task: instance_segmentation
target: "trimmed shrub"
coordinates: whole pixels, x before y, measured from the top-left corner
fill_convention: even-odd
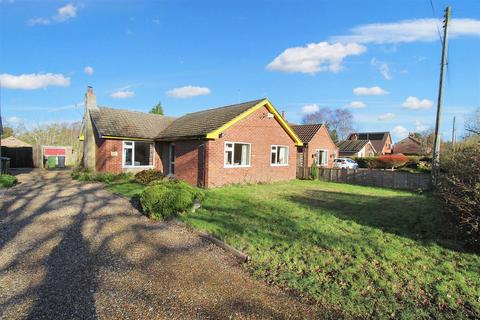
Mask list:
[[[406,164],[409,160],[410,159],[406,156],[402,154],[391,154],[387,155],[383,155],[378,157],[378,163],[384,168],[389,168],[393,169],[396,168],[401,167]]]
[[[318,179],[318,176],[319,174],[317,165],[316,160],[314,160],[312,165],[310,175],[311,175],[311,179],[316,180]]]
[[[7,188],[14,186],[16,183],[17,185],[17,178],[14,176],[6,174],[1,174],[0,177],[0,187]]]
[[[166,180],[153,182],[150,186],[146,187],[140,196],[140,200],[141,206],[144,212],[149,218],[156,219],[167,219],[173,216],[191,209],[193,205],[193,201],[197,199],[201,201],[204,197],[204,190],[192,186],[182,181],[174,179]]]
[[[161,171],[154,169],[147,169],[149,170],[144,170],[137,173],[136,173],[134,178],[136,182],[140,183],[141,184],[147,185],[155,181],[161,180],[163,179],[163,175]]]
[[[379,166],[377,157],[365,157],[363,158],[357,157],[353,160],[356,161],[359,166],[359,168],[367,168],[371,169],[376,168]]]
[[[480,151],[480,145],[475,146],[469,146],[457,151],[453,157],[443,158],[440,167],[444,173],[439,178],[438,190],[446,205],[447,209],[455,219],[462,230],[466,231],[471,241],[476,249],[480,251],[480,159],[479,155]]]

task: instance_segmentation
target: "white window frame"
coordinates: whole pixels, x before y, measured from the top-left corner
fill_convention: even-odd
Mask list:
[[[289,164],[289,147],[285,145],[271,145],[270,150],[270,165],[273,166],[288,166]],[[278,148],[281,147],[286,148],[287,151],[286,162],[287,163],[283,164],[272,163],[272,154],[274,153],[272,149],[272,148],[276,148],[275,152],[276,156],[277,161],[278,159]]]
[[[326,162],[324,163],[317,163],[318,166],[328,166],[329,153],[327,149],[316,149],[316,161],[319,161],[320,159],[320,151],[322,151],[326,153]]]
[[[152,161],[152,165],[146,165],[136,166],[134,165],[135,161],[135,145],[136,141],[127,140],[123,140],[125,141],[122,141],[122,168],[154,168],[155,166],[155,143],[152,141],[137,141],[140,142],[145,143],[152,144],[153,150]],[[125,162],[125,149],[132,149],[132,165],[126,165]],[[130,146],[126,146],[126,143],[132,143],[132,145]]]
[[[252,159],[251,160],[252,154],[252,144],[247,142],[240,142],[226,141],[224,144],[224,168],[246,168],[251,167]],[[234,155],[234,145],[237,144],[242,144],[249,145],[248,165],[238,165],[232,164],[228,165],[226,159],[227,144],[232,144],[232,149],[231,147],[232,155],[232,161],[233,163]]]

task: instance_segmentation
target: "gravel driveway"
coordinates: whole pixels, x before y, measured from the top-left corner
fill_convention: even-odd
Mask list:
[[[0,319],[195,319],[318,318],[322,316],[314,307],[300,303],[279,290],[251,277],[237,264],[232,256],[178,224],[153,222],[142,216],[124,199],[111,194],[97,184],[81,184],[70,179],[68,172],[47,172],[35,170],[18,176],[20,184],[0,196]]]

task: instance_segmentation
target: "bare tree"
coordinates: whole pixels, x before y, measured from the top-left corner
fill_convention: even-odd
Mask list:
[[[313,113],[307,114],[303,116],[302,121],[303,124],[309,124],[322,123],[326,125],[329,131],[332,138],[336,143],[338,139],[339,140],[345,140],[348,136],[353,130],[353,115],[351,111],[347,109],[337,109],[333,110],[327,107],[323,107],[317,111]]]
[[[465,129],[467,132],[475,134],[480,135],[480,108],[479,106],[473,113],[466,122],[465,125]]]

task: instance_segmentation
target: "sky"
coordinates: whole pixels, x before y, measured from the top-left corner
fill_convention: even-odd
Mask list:
[[[47,122],[80,121],[83,113],[83,98],[88,85],[94,87],[98,105],[146,112],[160,100],[167,115],[176,116],[209,108],[267,97],[279,111],[286,111],[288,121],[300,123],[303,115],[323,107],[347,108],[353,112],[355,129],[362,131],[390,131],[397,141],[413,131],[422,131],[434,126],[437,100],[441,49],[440,35],[444,8],[449,4],[452,8],[441,132],[445,140],[449,140],[453,116],[457,117],[458,135],[463,135],[463,122],[480,104],[480,0],[449,1],[440,0],[390,1],[301,1],[250,1],[246,0],[216,1],[47,1],[0,0],[0,78],[2,115],[5,123],[16,126],[21,122],[30,127]]]

